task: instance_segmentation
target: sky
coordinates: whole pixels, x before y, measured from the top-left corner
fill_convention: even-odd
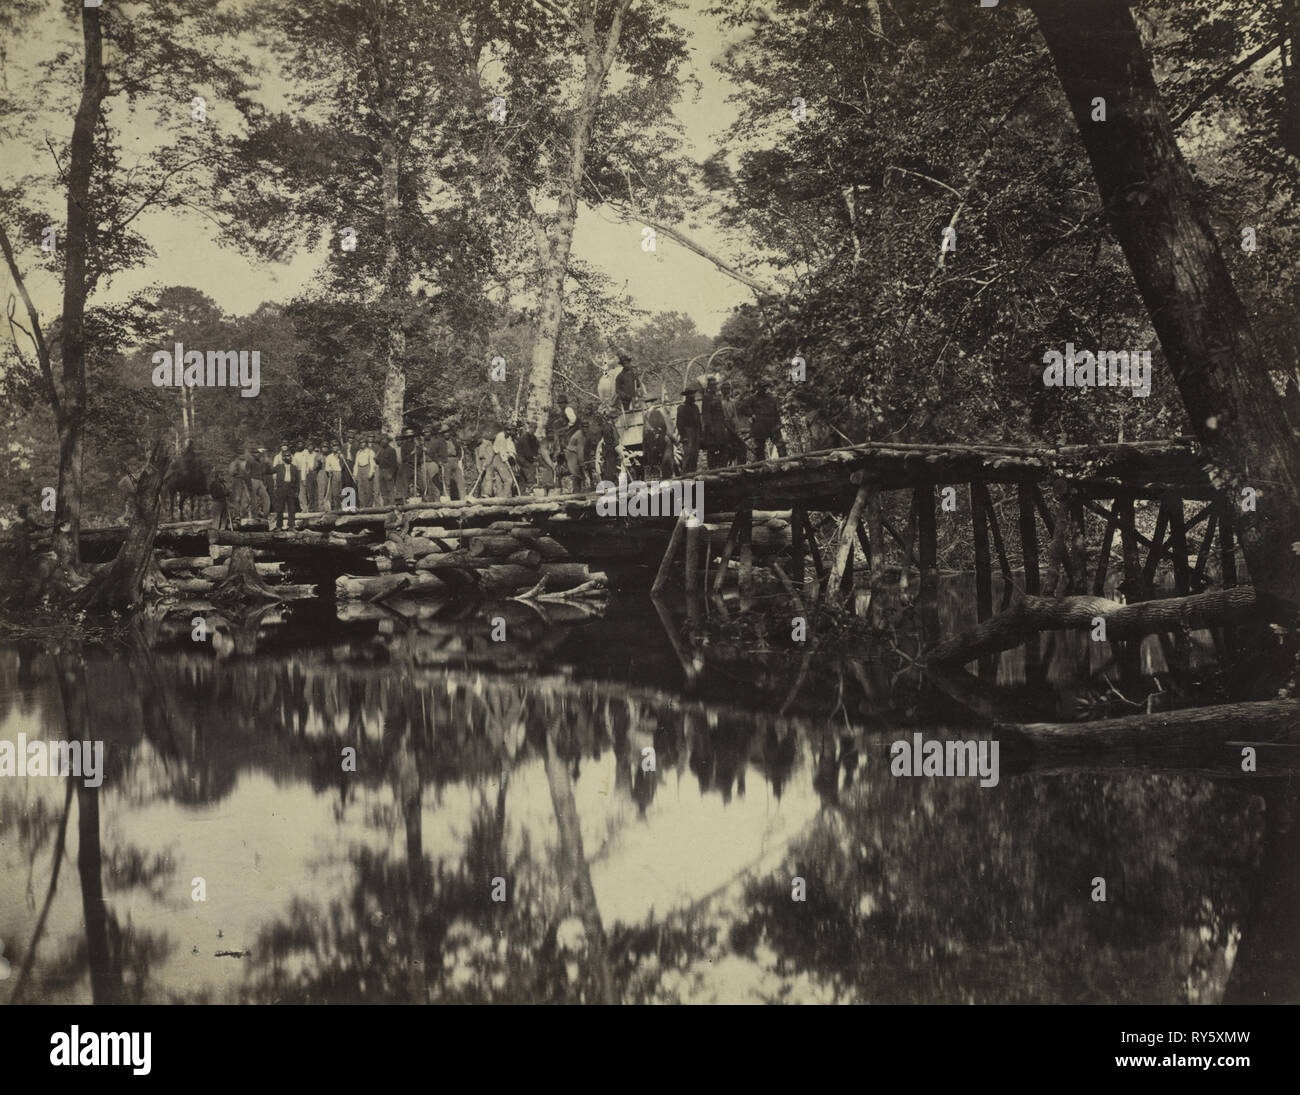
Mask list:
[[[158,256],[152,261],[116,276],[98,300],[120,300],[152,285],[191,285],[210,295],[230,315],[248,314],[267,300],[288,301],[306,286],[322,261],[324,250],[302,253],[283,265],[254,261],[217,242],[215,226],[194,212],[152,211],[140,218],[140,228]],[[691,316],[702,333],[715,336],[734,305],[754,299],[751,291],[680,245],[661,236],[653,253],[642,250],[641,226],[624,222],[607,211],[583,209],[579,214],[572,255],[603,270],[637,307],[653,312],[678,310]],[[711,0],[687,0],[688,6],[673,16],[690,35],[688,72],[702,85],[697,95],[689,87],[678,106],[678,117],[684,128],[689,154],[700,161],[717,148],[717,136],[736,116],[735,108],[725,100],[734,87],[710,64],[725,46],[717,20],[702,11]],[[36,60],[70,32],[66,21],[54,16],[47,33],[38,33],[20,58],[9,58],[10,80],[23,78],[23,59]],[[61,287],[56,276],[29,264],[29,286],[46,322],[58,311]],[[682,226],[686,234],[708,249],[727,258],[738,257],[734,244],[708,224]],[[57,147],[67,141],[72,119],[53,113],[43,121]],[[7,271],[1,274],[7,296],[11,286]]]

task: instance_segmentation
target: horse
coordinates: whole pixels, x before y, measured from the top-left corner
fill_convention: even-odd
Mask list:
[[[187,497],[191,504],[191,520],[196,516],[195,508],[199,499],[211,497],[210,478],[190,441],[179,458],[169,469],[163,480],[161,489],[167,500],[167,513],[169,521],[174,518],[174,509],[179,513],[179,519],[184,520],[184,505]]]

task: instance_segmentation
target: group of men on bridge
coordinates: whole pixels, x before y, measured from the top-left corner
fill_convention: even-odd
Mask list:
[[[273,451],[247,442],[231,462],[206,474],[191,442],[169,475],[164,491],[211,497],[218,505],[217,523],[244,518],[269,519],[271,528],[295,528],[298,513],[389,507],[410,500],[453,500],[468,497],[498,498],[553,489],[580,492],[628,471],[650,480],[697,472],[702,452],[711,468],[765,459],[770,445],[785,456],[778,403],[761,380],[745,400],[735,398],[731,383],[711,376],[703,387],[688,382],[673,416],[671,401],[651,402],[630,361],[623,355],[611,386],[602,381],[599,403],[582,417],[566,397],[551,409],[542,432],[519,420],[482,428],[475,445],[473,432],[459,435],[446,425],[392,435],[376,431],[347,431],[339,441],[317,438],[283,442]],[[121,486],[129,494],[134,488],[133,478],[124,475]],[[641,425],[639,438],[630,424]]]

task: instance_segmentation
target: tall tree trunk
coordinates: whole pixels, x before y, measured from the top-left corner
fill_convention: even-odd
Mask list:
[[[1266,784],[1261,790],[1266,806],[1267,839],[1254,884],[1246,923],[1222,1002],[1226,1004],[1300,1003],[1300,803],[1293,788],[1286,784]]]
[[[546,732],[546,749],[544,764],[557,823],[562,868],[561,881],[577,914],[582,921],[587,942],[588,955],[595,983],[596,1003],[605,1004],[618,1003],[607,947],[607,941],[582,843],[580,823],[567,761],[559,755],[555,742],[556,730],[548,728]]]
[[[1255,338],[1216,241],[1199,206],[1196,185],[1175,140],[1136,26],[1125,0],[1030,0],[1088,151],[1105,211],[1148,309],[1196,435],[1232,498],[1239,503],[1243,486],[1258,490],[1258,513],[1239,513],[1242,544],[1255,586],[1291,598],[1300,586],[1300,557],[1291,551],[1291,543],[1300,539],[1300,448],[1290,433],[1269,376],[1269,364]],[[1105,98],[1106,121],[1092,121],[1094,98]]]
[[[89,195],[93,156],[94,132],[109,85],[103,64],[99,7],[83,7],[82,14],[84,52],[82,93],[74,124],[67,171],[68,185],[65,237],[66,263],[62,310],[61,378],[57,421],[60,455],[59,476],[52,545],[62,565],[78,569],[81,490],[81,455],[86,399],[84,310],[88,291],[87,276],[90,231]]]
[[[569,152],[569,170],[559,197],[555,224],[547,236],[547,246],[543,254],[545,270],[539,301],[539,318],[531,356],[530,390],[526,416],[536,426],[539,436],[544,436],[551,399],[554,361],[563,313],[564,290],[588,146],[604,83],[616,54],[624,18],[632,0],[618,0],[602,44],[596,32],[596,0],[589,0],[582,28],[585,51],[585,76],[580,101],[572,122]]]
[[[111,566],[98,574],[82,592],[81,601],[85,606],[105,609],[124,608],[140,600],[145,576],[150,567],[159,514],[161,485],[170,463],[166,442],[155,442],[148,461],[142,470],[130,502],[131,513],[126,536]]]
[[[87,787],[83,779],[75,781],[78,810],[78,867],[93,1003],[102,1005],[120,1003],[122,996],[122,969],[116,956],[115,931],[104,899],[98,787]],[[89,741],[95,738],[83,658],[78,651],[54,657],[63,711],[63,733],[66,740]]]
[[[1297,46],[1300,41],[1300,0],[1281,0],[1278,12],[1278,38],[1281,51],[1283,94],[1279,135],[1281,146],[1294,157],[1300,157],[1300,67],[1296,59]]]
[[[405,267],[400,261],[400,215],[398,145],[392,129],[396,112],[391,111],[387,122],[389,129],[383,140],[381,148],[385,246],[385,255],[382,279],[387,330],[385,351],[386,361],[382,413],[384,431],[391,436],[401,433],[403,425],[406,377],[403,360],[406,348],[403,305],[407,287],[403,276]]]

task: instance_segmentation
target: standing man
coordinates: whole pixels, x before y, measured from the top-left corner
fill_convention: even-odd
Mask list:
[[[683,402],[678,408],[676,419],[676,428],[683,448],[682,473],[692,473],[697,470],[701,436],[701,420],[699,410],[695,403],[696,386],[689,383],[683,392]]]
[[[343,464],[336,445],[330,444],[320,472],[322,483],[321,494],[322,504],[328,511],[336,511],[340,508],[343,476]]]
[[[296,509],[301,483],[301,473],[298,466],[294,464],[288,443],[284,443],[279,454],[279,463],[275,465],[273,472],[274,486],[273,500],[274,514],[271,529],[276,531],[284,527],[283,516],[287,511],[289,531],[296,531]]]
[[[213,529],[232,528],[230,505],[230,489],[226,480],[219,470],[214,469],[209,477],[208,488],[209,494],[214,503],[215,511],[213,525]]]
[[[378,477],[378,505],[385,507],[394,505],[396,500],[396,482],[399,459],[395,442],[390,436],[382,435],[379,449],[375,453],[375,461]]]
[[[344,435],[342,447],[338,452],[342,469],[342,478],[340,482],[340,498],[342,488],[352,487],[355,497],[359,497],[358,483],[353,472],[353,467],[360,447],[355,431],[349,430]]]
[[[541,448],[539,441],[525,423],[517,420],[515,446],[519,470],[519,481],[522,494],[532,490],[536,482],[535,476]]]
[[[492,444],[492,456],[487,479],[488,493],[489,497],[510,497],[514,492],[515,483],[514,466],[517,460],[517,452],[510,431],[504,427],[496,435]]]
[[[406,428],[395,440],[394,445],[398,459],[395,490],[396,500],[403,504],[412,494],[416,480],[418,456],[420,448],[415,431]]]
[[[357,485],[357,505],[360,510],[374,506],[376,468],[375,461],[376,454],[370,444],[368,435],[363,435],[359,440],[360,447],[357,451],[353,462],[352,473]]]
[[[731,381],[724,381],[721,386],[722,397],[721,401],[726,432],[726,449],[725,464],[730,465],[745,463],[745,446],[742,434],[742,427],[737,402],[733,396]]]
[[[600,466],[596,471],[597,480],[612,482],[617,481],[621,469],[620,436],[616,415],[601,414],[599,418],[600,440]]]
[[[708,455],[708,465],[710,469],[722,466],[726,463],[727,441],[725,417],[716,377],[709,377],[703,397],[703,405],[701,411],[701,442]]]
[[[583,469],[586,441],[584,432],[572,408],[566,407],[566,413],[573,413],[572,426],[565,445],[564,455],[572,485],[571,489],[575,492],[585,491],[585,477]]]
[[[250,476],[250,466],[252,462],[251,447],[246,443],[239,454],[231,462],[228,469],[232,486],[231,511],[233,517],[240,518],[252,516],[253,491]]]
[[[624,352],[619,352],[618,359],[621,369],[615,381],[615,388],[617,399],[624,413],[630,411],[633,400],[639,395],[644,399],[645,391],[637,372],[632,364],[630,355]]]
[[[776,400],[769,392],[765,382],[761,379],[756,382],[755,391],[749,402],[749,411],[751,415],[751,436],[754,449],[754,461],[761,461],[767,459],[767,444],[770,439],[776,446],[778,455],[783,457],[787,454],[780,426],[780,411]]]
[[[314,486],[312,481],[314,477],[315,454],[310,441],[304,439],[299,450],[293,454],[292,462],[299,472],[300,482],[298,501],[298,509],[303,512],[315,510]]]
[[[271,509],[271,494],[274,484],[273,470],[270,465],[265,447],[258,447],[250,467],[250,479],[253,489],[253,502],[256,509],[256,515],[259,520],[268,517]]]
[[[423,442],[420,487],[422,496],[427,499],[436,501],[440,498],[450,497],[444,469],[448,445],[442,429],[438,427],[426,434]]]
[[[481,484],[486,481],[489,467],[493,459],[493,432],[489,426],[485,426],[475,452],[476,475]]]

